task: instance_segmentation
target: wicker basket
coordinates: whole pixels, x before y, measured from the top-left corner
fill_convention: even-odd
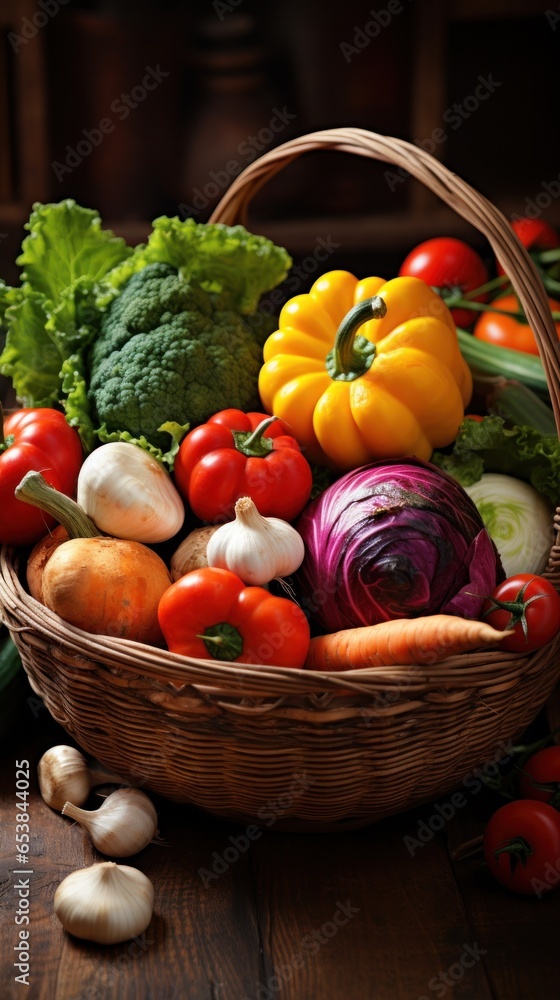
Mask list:
[[[456,787],[472,769],[500,754],[499,745],[520,735],[544,705],[560,674],[560,636],[545,648],[529,656],[493,652],[462,655],[428,667],[374,669],[334,675],[271,667],[229,665],[181,657],[139,643],[91,635],[71,627],[29,596],[21,582],[17,554],[5,547],[0,554],[0,608],[20,651],[31,684],[53,716],[82,747],[110,769],[170,799],[189,803],[220,816],[277,828],[333,830],[366,825],[438,797]],[[504,217],[494,206],[418,146],[354,128],[320,131],[288,142],[255,161],[235,181],[212,216],[212,221],[247,223],[245,213],[252,196],[266,181],[303,152],[326,149],[350,152],[402,166],[484,234],[509,275],[539,342],[557,424],[560,428],[560,349],[544,290],[534,266]],[[554,545],[545,574],[560,587],[560,547]],[[556,518],[558,544],[560,509]]]

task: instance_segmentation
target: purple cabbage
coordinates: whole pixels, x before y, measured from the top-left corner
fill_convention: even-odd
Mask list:
[[[323,631],[332,631],[394,619],[442,613],[474,619],[479,617],[483,600],[504,577],[500,558],[474,503],[456,480],[430,463],[412,459],[371,463],[345,474],[306,506],[295,526],[305,542],[306,555],[295,579],[299,599],[304,609]]]

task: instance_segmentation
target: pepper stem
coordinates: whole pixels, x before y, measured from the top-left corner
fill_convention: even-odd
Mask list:
[[[333,349],[329,353],[326,358],[326,368],[328,373],[333,380],[344,381],[353,381],[368,371],[372,364],[376,353],[376,345],[363,336],[357,334],[358,328],[367,321],[382,318],[386,315],[387,309],[385,302],[380,296],[374,296],[355,305],[346,315],[342,321],[337,332]]]
[[[197,634],[197,637],[202,639],[210,655],[216,659],[230,662],[235,660],[240,656],[243,649],[243,639],[240,633],[236,627],[227,622],[220,622],[205,629],[204,634]]]
[[[248,457],[265,457],[273,448],[273,439],[267,438],[263,436],[270,425],[279,418],[275,416],[270,416],[265,419],[251,432],[238,431],[232,430],[232,433],[236,449]]]
[[[53,516],[66,530],[70,538],[101,537],[101,533],[93,522],[76,502],[47,483],[41,473],[34,471],[28,471],[14,491],[16,498],[37,507]]]

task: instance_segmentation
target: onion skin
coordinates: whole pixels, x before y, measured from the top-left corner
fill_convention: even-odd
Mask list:
[[[176,581],[190,571],[208,566],[207,547],[209,540],[221,525],[212,525],[197,528],[189,533],[172,555],[170,564],[172,580]]]
[[[45,567],[42,578],[43,603],[67,622],[88,632],[135,640],[155,645],[163,645],[163,636],[158,622],[157,609],[161,596],[171,584],[170,574],[162,559],[148,547],[134,541],[103,537],[69,539],[54,550]]]
[[[440,613],[478,619],[484,599],[504,576],[499,556],[475,506],[457,481],[428,462],[400,460],[372,463],[345,474],[307,506],[295,525],[305,542],[306,556],[295,578],[299,601],[322,630],[329,632],[401,618],[411,618]]]
[[[42,578],[47,563],[57,548],[69,539],[68,531],[60,524],[51,532],[43,537],[33,548],[28,559],[26,570],[27,585],[31,596],[41,603],[44,603]]]

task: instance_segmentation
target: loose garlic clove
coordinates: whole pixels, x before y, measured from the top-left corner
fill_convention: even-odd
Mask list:
[[[248,585],[262,585],[276,578],[288,576],[299,568],[304,558],[304,545],[302,537],[290,523],[278,518],[262,516],[251,498],[242,496],[235,504],[235,520],[221,525],[208,541],[207,556],[209,566],[227,569],[239,576]]]
[[[76,937],[101,944],[114,944],[124,942],[142,933],[148,926],[153,915],[154,895],[153,885],[145,875],[135,868],[110,862],[105,862],[72,872],[57,887],[54,897],[54,911],[65,930]]]
[[[75,748],[63,745],[59,745],[50,748],[41,758],[38,764],[38,778],[40,791],[43,799],[50,807],[60,810],[66,801],[70,799],[80,805],[85,802],[90,792],[89,769],[85,757]]]
[[[68,800],[63,807],[62,814],[74,819],[86,828],[95,847],[103,854],[114,857],[125,857],[133,855],[144,849],[157,835],[157,815],[154,805],[145,793],[135,788],[123,788],[110,793],[97,810],[83,810]]]
[[[86,458],[79,472],[77,488],[77,502],[101,531],[118,538],[150,544],[167,540],[173,537],[183,525],[185,514],[184,504],[169,474],[162,464],[137,445],[125,442],[110,442],[96,449]]]
[[[90,768],[86,759],[76,748],[64,745],[57,745],[45,751],[38,764],[38,777],[40,792],[43,799],[51,808],[61,810],[68,799],[79,806],[86,801],[91,790],[96,785],[110,783],[123,784],[122,779],[112,773]]]

